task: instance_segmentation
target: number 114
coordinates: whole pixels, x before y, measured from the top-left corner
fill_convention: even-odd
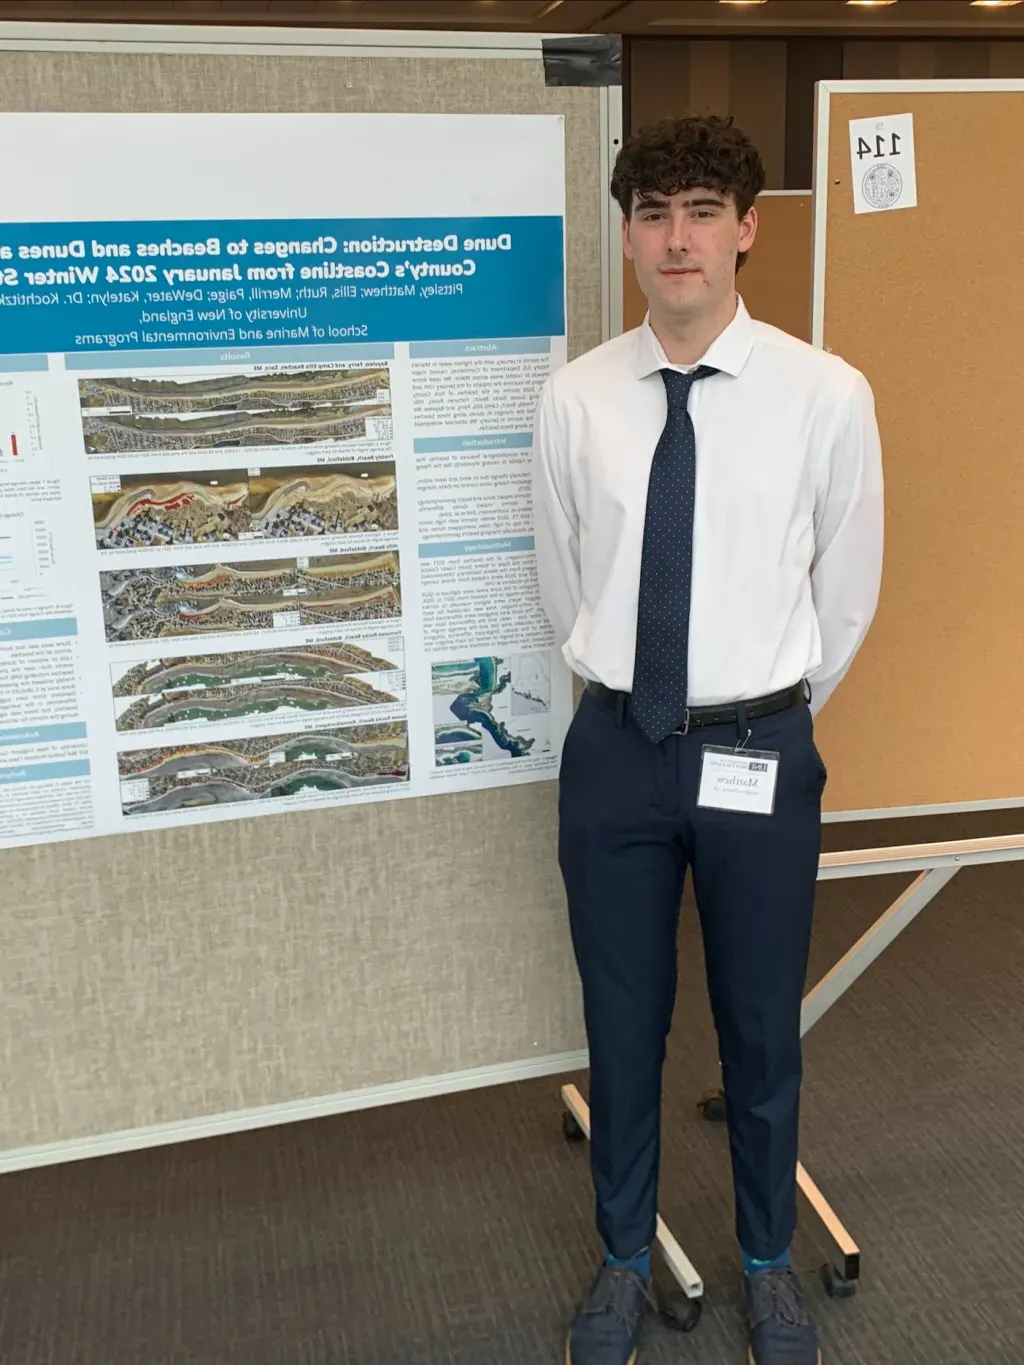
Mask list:
[[[881,158],[887,156],[894,157],[900,155],[899,146],[902,136],[894,131],[888,138],[892,146],[887,150],[886,146],[887,138],[885,134],[878,134],[875,138],[875,148],[862,136],[858,137],[857,152],[858,161],[865,156],[872,155],[876,158]]]

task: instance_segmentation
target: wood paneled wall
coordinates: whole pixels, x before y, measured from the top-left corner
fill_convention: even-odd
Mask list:
[[[823,79],[911,79],[1009,77],[1024,78],[1024,42],[1012,40],[927,40],[799,38],[777,39],[708,39],[644,38],[629,40],[628,126],[633,127],[685,112],[730,113],[759,146],[765,163],[768,189],[809,189],[811,182],[814,83]]]

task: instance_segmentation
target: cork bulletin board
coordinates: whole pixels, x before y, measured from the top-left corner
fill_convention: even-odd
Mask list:
[[[834,814],[1024,805],[1024,533],[1024,389],[1020,377],[1020,320],[1024,315],[1024,267],[1019,246],[1024,187],[1009,167],[1024,132],[1024,81],[832,83],[819,89],[814,259],[814,338],[863,371],[874,389],[882,438],[887,501],[884,580],[878,614],[861,654],[818,720],[819,746],[830,772],[825,811]],[[849,120],[912,114],[918,204],[890,211],[855,213]]]

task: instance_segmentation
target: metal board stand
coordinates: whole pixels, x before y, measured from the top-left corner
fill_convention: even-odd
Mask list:
[[[801,1037],[810,1030],[963,867],[999,862],[1024,861],[1024,834],[1000,837],[824,854],[820,859],[818,881],[917,871],[918,876],[804,998],[801,1013]],[[850,1297],[856,1292],[861,1273],[861,1251],[802,1163],[797,1164],[797,1183],[836,1247],[836,1258],[821,1268],[825,1287],[834,1298]],[[704,1282],[659,1214],[656,1250],[674,1285],[658,1294],[662,1315],[685,1330],[691,1330],[699,1321]],[[564,1132],[573,1141],[589,1136],[589,1110],[575,1086],[566,1085],[561,1092],[566,1112]],[[725,1113],[723,1093],[718,1089],[700,1103],[708,1121],[724,1121]]]

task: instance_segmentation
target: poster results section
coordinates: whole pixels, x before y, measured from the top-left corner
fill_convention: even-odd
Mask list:
[[[329,348],[262,348],[233,363],[223,350],[51,356],[50,393],[41,406],[48,445],[74,455],[54,484],[2,466],[4,525],[34,528],[36,554],[5,549],[15,535],[3,533],[0,567],[9,570],[0,599],[0,838],[16,843],[379,795],[409,784],[408,733],[394,427],[391,418],[392,344]]]
[[[558,215],[494,219],[0,224],[0,557],[0,847],[314,807],[553,778],[571,711],[571,684],[539,605],[530,522],[530,428],[540,384],[564,356],[563,220]]]
[[[174,353],[139,353],[130,368],[113,368],[104,357],[68,358],[75,369],[105,647],[105,704],[113,713],[120,815],[134,827],[142,820],[187,819],[200,809],[277,807],[385,795],[410,783],[397,465],[392,414],[392,344],[345,348],[280,348],[256,364],[167,366]]]

